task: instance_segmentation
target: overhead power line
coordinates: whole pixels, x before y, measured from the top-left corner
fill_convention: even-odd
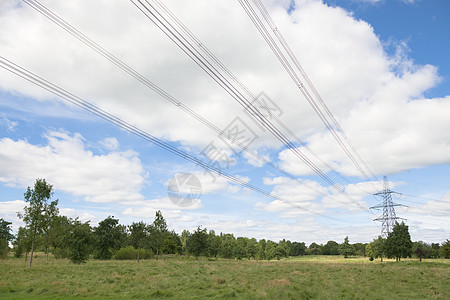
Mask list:
[[[205,118],[176,98],[161,88],[130,66],[80,31],[53,12],[45,6],[37,1],[33,0],[22,0],[27,4],[48,19],[109,61],[121,69],[135,79],[158,94],[164,99],[195,119],[222,137],[230,141],[239,148],[264,164],[276,170],[282,174],[302,184],[315,191],[322,196],[328,196],[328,195],[310,185],[306,182],[301,180],[289,173],[279,168],[267,158],[261,155],[256,151],[241,143],[237,143],[235,139],[233,142],[231,137],[223,134],[223,130]],[[218,59],[204,47],[203,48],[208,52],[210,57],[213,57],[219,63]],[[195,38],[186,27],[185,29],[190,35]],[[231,76],[235,77],[228,71]],[[312,154],[319,158],[311,151]],[[226,67],[222,65],[224,69]],[[325,165],[327,164],[322,161]]]
[[[268,26],[268,28],[260,18],[253,7],[248,0],[239,0],[241,5],[257,29],[300,91],[323,123],[355,167],[367,181],[371,180],[364,169],[359,162],[362,162],[366,170],[368,170],[375,179],[376,177],[350,140],[324,101],[300,64],[297,58],[291,49],[261,1],[259,0],[253,0],[253,2]],[[276,38],[285,52],[282,51],[280,47],[272,36],[271,31]],[[306,87],[300,77],[300,76],[305,80]],[[352,152],[357,156],[355,157]]]
[[[366,209],[353,199],[338,185],[307,157],[267,118],[262,114],[258,110],[246,96],[244,96],[245,92],[236,87],[231,76],[227,76],[220,72],[219,70],[223,64],[218,64],[210,61],[205,53],[200,53],[197,47],[201,49],[204,48],[203,43],[199,43],[198,40],[192,40],[189,35],[183,34],[184,30],[178,27],[171,22],[169,17],[159,8],[147,1],[135,0],[129,0],[151,21],[190,58],[216,82],[258,122],[265,128],[298,158],[334,189],[356,204],[359,208]]]
[[[0,67],[37,86],[76,106],[88,111],[93,114],[145,140],[150,142],[163,149],[179,157],[225,178],[229,181],[269,198],[285,203],[302,210],[326,218],[339,221],[344,221],[333,217],[315,213],[290,201],[267,192],[260,188],[250,184],[239,178],[221,170],[221,169],[207,163],[186,152],[179,149],[163,141],[127,122],[100,108],[89,102],[84,100],[64,89],[54,84],[1,56],[0,57]]]

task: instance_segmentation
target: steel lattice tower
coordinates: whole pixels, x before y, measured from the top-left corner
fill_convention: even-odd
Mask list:
[[[392,230],[395,225],[396,220],[403,219],[396,216],[395,210],[395,206],[403,206],[400,204],[393,203],[392,198],[392,194],[396,192],[390,190],[388,181],[386,176],[384,176],[383,191],[373,194],[376,196],[382,196],[382,203],[376,206],[370,207],[370,209],[378,209],[382,208],[383,212],[382,216],[374,219],[374,221],[381,221],[382,223],[381,232],[381,236],[386,239],[388,235]]]

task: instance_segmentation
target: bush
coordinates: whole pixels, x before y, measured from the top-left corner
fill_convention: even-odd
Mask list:
[[[114,259],[119,260],[136,260],[137,258],[138,250],[136,249],[132,246],[126,246],[128,247],[123,247],[117,251],[114,255]],[[141,249],[140,255],[140,259],[150,259],[154,257],[154,252],[150,249]]]
[[[140,258],[141,259],[149,259],[154,258],[155,254],[154,253],[151,249],[141,249]]]
[[[132,246],[128,246],[126,247],[120,248],[114,255],[114,259],[119,260],[133,260],[137,259],[137,252],[139,251]]]

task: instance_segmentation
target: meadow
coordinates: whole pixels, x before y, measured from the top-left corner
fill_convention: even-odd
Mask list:
[[[226,299],[230,298],[243,299],[450,299],[450,260],[427,260],[420,262],[416,260],[405,260],[401,262],[386,261],[382,263],[378,260],[371,262],[366,258],[351,258],[345,259],[341,256],[307,256],[271,261],[213,259],[187,257],[165,256],[158,259],[135,261],[110,261],[89,260],[86,264],[76,265],[64,259],[55,259],[51,257],[47,263],[43,254],[39,254],[33,261],[33,265],[30,269],[23,259],[10,257],[0,261],[0,299],[62,299],[70,297],[82,298],[135,299],[152,298],[197,299]]]

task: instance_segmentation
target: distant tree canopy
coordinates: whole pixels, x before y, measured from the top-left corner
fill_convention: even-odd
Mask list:
[[[373,260],[374,258],[393,257],[397,259],[414,255],[421,260],[425,258],[450,258],[450,241],[446,240],[441,247],[438,243],[428,244],[420,241],[412,243],[407,226],[403,223],[397,224],[386,240],[380,236],[368,244],[360,243],[350,244],[348,235],[341,244],[331,240],[324,245],[313,242],[307,247],[304,242],[292,242],[284,239],[277,242],[271,240],[242,237],[236,237],[232,234],[222,232],[217,234],[212,230],[198,226],[192,233],[185,229],[179,236],[174,230],[170,231],[160,210],[156,211],[154,220],[148,225],[144,221],[134,222],[129,226],[122,225],[113,216],[109,216],[93,227],[89,223],[59,215],[58,200],[50,201],[54,188],[43,179],[37,179],[32,190],[29,186],[24,196],[27,205],[22,213],[17,214],[25,221],[26,227],[19,227],[16,237],[11,234],[11,223],[0,218],[0,257],[6,256],[9,250],[8,242],[12,241],[14,255],[19,258],[25,254],[25,262],[30,256],[30,267],[35,249],[47,252],[51,251],[56,258],[69,258],[71,262],[79,264],[86,262],[92,256],[96,259],[132,259],[136,260],[152,258],[161,254],[203,256],[214,258],[218,257],[236,259],[277,260],[291,256],[310,255],[321,255],[368,256]]]

